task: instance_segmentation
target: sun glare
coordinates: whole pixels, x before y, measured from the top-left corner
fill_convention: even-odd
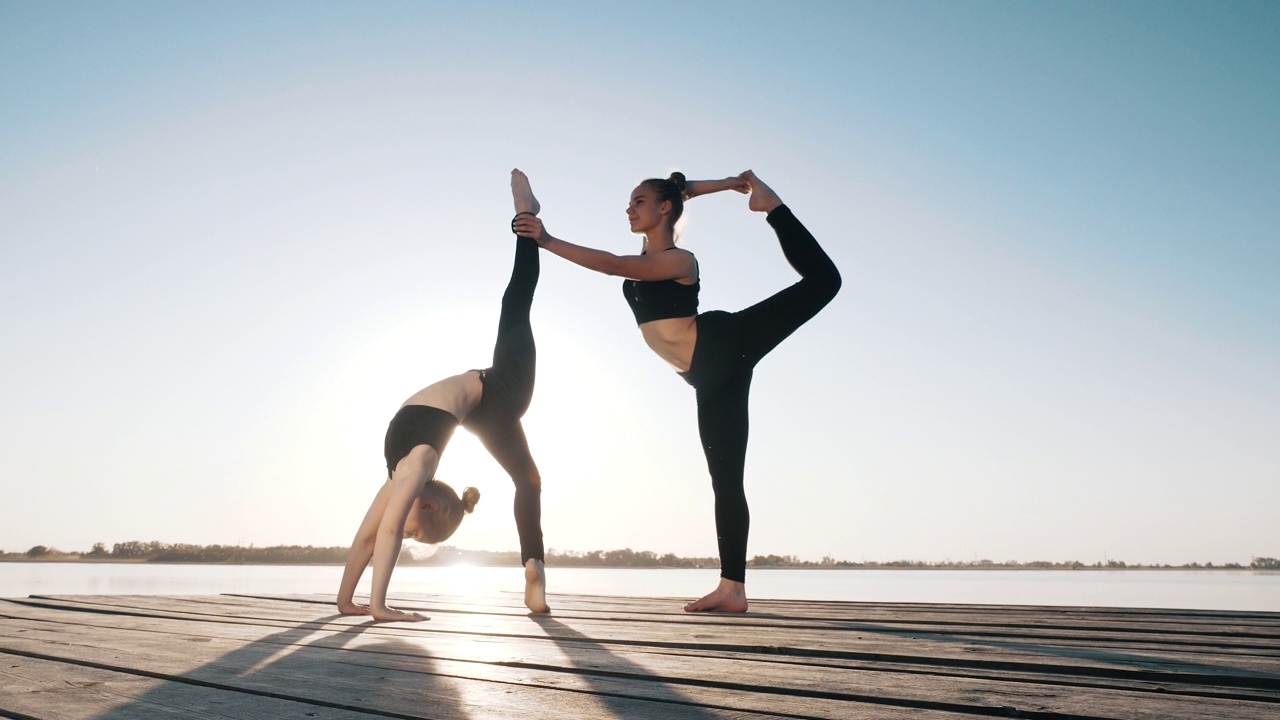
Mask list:
[[[490,364],[498,307],[463,307],[390,319],[360,335],[339,340],[328,359],[320,362],[272,410],[257,435],[265,440],[255,451],[282,482],[270,486],[278,496],[262,500],[266,507],[285,497],[304,506],[288,536],[314,538],[317,527],[332,528],[329,535],[313,542],[344,543],[385,475],[381,448],[387,424],[404,398],[438,379]],[[534,315],[538,348],[538,378],[533,400],[524,423],[533,456],[550,489],[543,510],[544,526],[557,528],[556,546],[593,549],[602,544],[630,542],[621,534],[637,520],[619,524],[606,521],[596,507],[605,497],[616,498],[617,488],[660,487],[670,473],[654,478],[652,460],[635,455],[644,449],[631,428],[635,415],[654,412],[617,376],[625,370],[610,359],[610,349],[567,329],[559,319]],[[480,503],[447,544],[466,549],[508,551],[519,547],[511,515],[513,487],[508,476],[471,433],[461,428],[454,435],[436,473],[459,493],[471,485],[481,492]],[[647,495],[627,496],[643,505]]]

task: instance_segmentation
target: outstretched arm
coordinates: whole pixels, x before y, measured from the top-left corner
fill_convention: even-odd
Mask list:
[[[397,467],[394,477],[384,488],[388,493],[384,508],[377,526],[372,554],[373,570],[370,598],[370,612],[377,621],[414,621],[427,619],[418,613],[409,613],[389,608],[386,598],[390,579],[401,549],[406,519],[427,481],[434,473],[438,460],[438,454],[432,449],[427,449],[429,456],[425,462],[411,466],[402,472],[406,464]]]
[[[346,563],[337,596],[337,608],[340,613],[346,615],[370,615],[368,606],[356,604],[354,600],[355,589],[373,554],[377,529],[385,510],[390,491],[390,484],[386,483],[377,493],[358,529],[347,556]]]
[[[674,279],[696,279],[696,265],[692,254],[685,251],[620,256],[609,252],[578,245],[556,238],[547,233],[540,218],[529,215],[520,215],[514,220],[517,235],[534,238],[541,247],[571,262],[591,270],[605,274],[643,281],[656,281]]]
[[[717,180],[699,180],[686,182],[684,195],[687,200],[703,195],[729,190],[745,194],[751,189],[748,181],[740,176],[736,176]]]

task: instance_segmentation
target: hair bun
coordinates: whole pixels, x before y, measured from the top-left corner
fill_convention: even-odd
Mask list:
[[[474,487],[466,487],[461,498],[463,507],[466,513],[472,513],[480,497],[480,493],[478,489]]]
[[[672,173],[667,180],[673,184],[682,196],[685,192],[687,184],[687,180],[684,174],[678,171]]]

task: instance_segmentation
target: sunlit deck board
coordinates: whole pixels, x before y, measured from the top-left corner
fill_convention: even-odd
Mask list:
[[[36,596],[0,602],[0,716],[40,718],[266,717],[479,719],[484,718],[911,718],[951,720],[984,716],[1086,718],[1268,718],[1280,717],[1280,614],[1228,612],[780,601],[755,601],[747,615],[685,614],[676,599],[553,595],[551,616],[530,616],[515,595],[486,596],[401,596],[395,604],[431,615],[427,623],[378,625],[333,614],[332,596]]]

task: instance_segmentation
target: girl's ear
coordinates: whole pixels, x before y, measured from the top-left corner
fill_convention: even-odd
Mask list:
[[[438,501],[434,499],[421,500],[421,507],[429,512],[436,512],[440,510],[440,505]]]

